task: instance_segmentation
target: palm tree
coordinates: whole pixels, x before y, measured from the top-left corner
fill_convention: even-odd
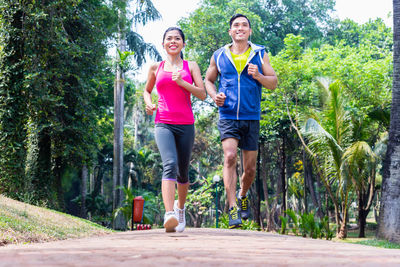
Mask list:
[[[360,238],[365,236],[366,219],[372,205],[376,190],[375,182],[376,178],[376,168],[378,157],[367,143],[363,141],[357,141],[345,150],[342,158],[343,160],[341,168],[343,173],[349,177],[352,181],[357,194],[358,202],[359,234]]]
[[[399,171],[400,157],[400,0],[393,0],[393,37],[394,41],[393,52],[393,78],[392,101],[391,112],[388,147],[384,167],[382,193],[379,221],[378,234],[379,237],[396,242],[400,242],[400,175]]]
[[[307,151],[311,154],[314,165],[321,180],[324,184],[333,203],[335,211],[335,219],[338,226],[337,231],[337,237],[341,238],[345,238],[347,234],[346,224],[347,220],[349,199],[349,194],[352,188],[352,184],[347,175],[343,175],[341,169],[345,148],[349,146],[351,131],[350,117],[348,113],[344,108],[344,101],[341,84],[338,81],[333,83],[320,79],[320,84],[325,93],[328,97],[325,105],[326,109],[322,119],[309,118],[306,123],[303,131],[308,140],[308,144],[304,143]]]
[[[124,83],[125,75],[121,55],[126,56],[127,45],[133,50],[138,66],[144,63],[146,53],[153,57],[155,55],[160,57],[154,47],[154,46],[144,43],[140,35],[134,33],[128,30],[128,20],[127,15],[129,0],[119,0],[115,2],[118,12],[118,32],[117,47],[119,64],[117,64],[114,94],[114,149],[113,172],[113,210],[121,206],[124,197],[122,191],[117,189],[123,187],[123,143],[124,121]],[[156,9],[150,0],[134,0],[134,11],[132,20],[135,25],[138,23],[145,24],[150,21],[158,19],[162,16]],[[120,229],[124,229],[124,223],[121,216],[115,221],[114,228]],[[127,39],[126,32],[129,32]]]

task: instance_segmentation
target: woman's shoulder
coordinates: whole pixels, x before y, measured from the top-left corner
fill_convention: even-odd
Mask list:
[[[196,61],[188,61],[188,65],[190,69],[199,68],[199,67]]]
[[[150,69],[152,71],[156,71],[162,62],[162,61],[158,62],[155,62],[151,64]]]

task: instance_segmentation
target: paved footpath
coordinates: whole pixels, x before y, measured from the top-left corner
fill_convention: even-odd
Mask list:
[[[165,233],[163,229],[124,232],[89,238],[23,245],[11,245],[0,248],[0,266],[97,266],[225,266],[400,266],[400,249],[385,249],[366,246],[342,243],[298,237],[251,231],[219,229],[207,229],[189,228],[183,233]]]

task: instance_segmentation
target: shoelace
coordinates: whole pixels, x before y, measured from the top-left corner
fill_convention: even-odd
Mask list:
[[[185,213],[184,215],[185,210],[183,209],[178,209],[178,211],[179,223],[183,223],[184,221],[184,217]]]
[[[247,198],[243,198],[242,200],[241,198],[241,209],[245,211],[247,210],[247,205],[248,203]]]
[[[238,213],[236,209],[233,209],[230,214],[231,214],[231,218],[234,220],[238,219]]]
[[[172,216],[176,214],[172,211],[168,212],[166,212],[165,217]]]

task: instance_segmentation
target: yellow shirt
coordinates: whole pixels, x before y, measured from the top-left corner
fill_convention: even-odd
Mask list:
[[[251,47],[249,47],[247,51],[245,53],[238,55],[235,54],[231,52],[232,58],[234,62],[236,68],[239,74],[242,72],[245,67],[245,65],[249,56],[251,51]]]

